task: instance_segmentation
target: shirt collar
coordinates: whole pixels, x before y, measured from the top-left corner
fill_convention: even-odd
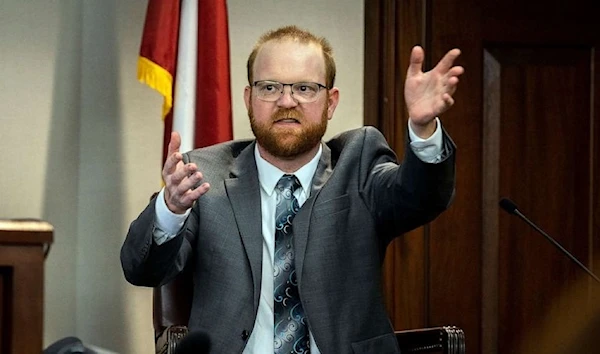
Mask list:
[[[285,173],[261,157],[258,148],[258,144],[255,144],[254,153],[258,172],[258,176],[261,187],[266,194],[270,197],[274,191],[276,185],[279,180]],[[310,192],[310,187],[322,153],[322,147],[319,143],[319,148],[315,156],[305,165],[293,173],[298,179],[301,185],[302,190],[306,193],[307,198]]]

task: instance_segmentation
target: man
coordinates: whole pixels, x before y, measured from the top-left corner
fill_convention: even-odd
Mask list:
[[[401,166],[381,134],[373,128],[363,128],[346,132],[323,144],[321,139],[338,103],[340,91],[334,86],[335,65],[328,42],[294,26],[287,26],[263,35],[248,59],[248,85],[243,93],[255,140],[229,142],[183,154],[179,152],[180,136],[173,132],[163,172],[165,187],[132,224],[120,254],[126,279],[135,285],[154,286],[167,282],[186,267],[193,271],[194,293],[189,330],[207,332],[215,353],[398,353],[398,347],[382,300],[381,285],[381,266],[388,243],[395,237],[433,219],[449,205],[454,191],[454,145],[444,132],[437,117],[454,103],[452,96],[464,68],[452,65],[460,52],[456,49],[449,52],[432,71],[422,73],[423,51],[418,46],[413,49],[405,87],[405,98],[410,116],[410,147]]]

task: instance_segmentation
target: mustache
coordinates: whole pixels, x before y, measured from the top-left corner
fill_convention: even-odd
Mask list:
[[[285,108],[287,109],[280,109],[274,113],[273,112],[272,118],[271,116],[273,122],[282,121],[280,120],[289,119],[294,119],[300,122],[304,121],[304,117],[302,113],[294,109],[289,109]]]

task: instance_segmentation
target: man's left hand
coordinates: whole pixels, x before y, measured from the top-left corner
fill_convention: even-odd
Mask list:
[[[411,126],[416,134],[423,138],[428,138],[436,129],[435,122],[435,118],[447,110],[454,104],[454,100],[452,96],[456,90],[459,80],[458,76],[464,74],[464,68],[461,66],[453,66],[456,59],[461,53],[459,49],[453,49],[448,52],[432,70],[425,72],[422,71],[424,56],[424,52],[421,47],[416,46],[412,49],[410,63],[407,73],[405,85],[405,99],[410,119]]]

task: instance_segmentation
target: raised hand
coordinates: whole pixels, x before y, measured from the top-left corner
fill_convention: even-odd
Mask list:
[[[405,85],[405,99],[412,127],[419,136],[423,137],[427,137],[435,131],[435,123],[434,118],[438,116],[444,112],[454,104],[454,100],[452,96],[456,90],[459,80],[458,76],[464,73],[464,68],[460,66],[453,66],[456,59],[460,54],[460,49],[453,49],[448,52],[433,69],[427,72],[423,72],[422,69],[424,58],[424,52],[421,47],[415,46],[412,50],[410,60],[410,64],[407,73]]]
[[[202,174],[194,163],[183,164],[183,156],[179,151],[181,144],[181,136],[176,132],[172,132],[168,148],[167,158],[162,171],[162,176],[165,183],[165,202],[170,211],[174,213],[182,214],[193,205],[194,201],[208,191],[210,187],[208,183],[204,183],[194,188],[203,178]]]

